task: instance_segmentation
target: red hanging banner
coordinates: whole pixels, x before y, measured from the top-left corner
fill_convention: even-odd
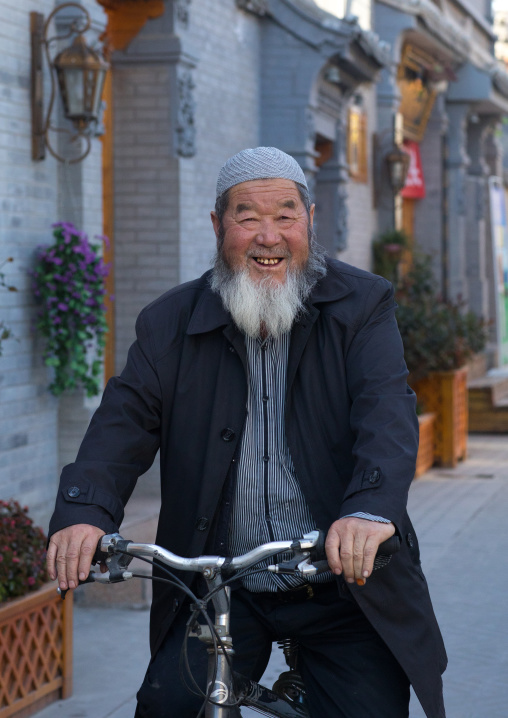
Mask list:
[[[424,179],[419,145],[416,141],[404,140],[403,147],[410,157],[410,163],[407,177],[405,185],[400,194],[403,198],[410,199],[421,199],[426,196]]]

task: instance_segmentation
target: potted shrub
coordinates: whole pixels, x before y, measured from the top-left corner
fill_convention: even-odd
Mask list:
[[[436,413],[435,442],[435,461],[444,466],[455,466],[458,460],[465,458],[467,450],[468,408],[466,363],[474,354],[484,349],[487,337],[487,323],[472,312],[464,310],[462,303],[443,300],[438,294],[430,263],[430,258],[426,256],[415,256],[410,271],[396,284],[397,318],[404,346],[406,362],[410,373],[409,381],[425,411]]]
[[[6,718],[18,715],[29,716],[58,698],[70,696],[72,689],[72,594],[68,596],[65,602],[60,599],[54,583],[48,583],[45,567],[45,553],[46,539],[41,529],[35,527],[28,515],[28,509],[13,500],[0,502],[0,666],[0,718]]]
[[[394,284],[398,284],[400,270],[401,260],[411,245],[410,239],[406,233],[402,230],[392,230],[382,233],[373,244],[374,272],[388,279]]]
[[[434,449],[435,445],[435,435],[436,413],[422,410],[421,406],[417,404],[417,411],[419,426],[419,443],[414,478],[418,478],[433,466],[435,459]]]

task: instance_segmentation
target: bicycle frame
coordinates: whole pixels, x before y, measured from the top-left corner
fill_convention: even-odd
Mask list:
[[[105,573],[91,573],[84,583],[95,581],[103,583],[114,583],[132,578],[133,574],[127,569],[132,558],[156,559],[165,566],[180,570],[201,573],[207,584],[209,594],[215,610],[215,620],[213,626],[196,623],[190,635],[198,638],[207,646],[208,658],[207,699],[205,718],[235,718],[240,715],[238,706],[251,707],[265,715],[274,718],[310,718],[305,705],[305,693],[302,679],[292,665],[291,670],[281,674],[272,691],[253,681],[232,671],[233,643],[230,634],[230,587],[224,584],[222,571],[229,573],[249,568],[262,560],[280,553],[292,552],[293,556],[291,560],[268,566],[266,570],[275,573],[287,573],[307,578],[329,568],[325,560],[320,560],[320,554],[324,555],[324,534],[319,531],[313,531],[298,539],[264,544],[241,556],[230,559],[218,556],[181,557],[155,544],[140,544],[125,540],[118,534],[105,535],[101,539],[95,559],[104,561],[104,553],[109,571]],[[382,567],[399,548],[400,540],[394,536],[380,546],[374,567]],[[62,591],[60,596],[65,597],[66,591]]]
[[[234,653],[232,639],[229,635],[230,611],[230,588],[226,586],[213,595],[212,600],[215,611],[215,629],[221,638],[223,646],[219,646],[215,649],[212,634],[208,626],[200,626],[199,633],[194,630],[191,634],[207,645],[208,655],[208,665],[207,688],[214,703],[208,702],[205,711],[205,718],[233,718],[232,708],[241,696],[241,705],[253,708],[265,715],[274,718],[310,718],[303,704],[291,702],[275,692],[237,673],[232,674],[230,665],[225,654],[232,660]],[[211,578],[205,578],[209,591],[216,589],[222,585],[222,577],[218,574]],[[300,681],[299,675],[295,672],[295,682]]]

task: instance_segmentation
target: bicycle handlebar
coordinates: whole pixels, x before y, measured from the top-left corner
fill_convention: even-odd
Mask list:
[[[91,572],[85,581],[79,581],[79,585],[92,582],[111,583],[123,581],[132,577],[132,573],[127,569],[133,557],[150,558],[155,559],[167,566],[176,570],[199,572],[205,576],[213,574],[218,571],[228,576],[239,570],[248,568],[266,558],[282,553],[293,552],[293,559],[266,567],[269,572],[297,574],[306,577],[329,570],[325,549],[325,535],[323,531],[316,530],[305,534],[301,538],[285,541],[280,541],[263,544],[241,556],[230,558],[219,556],[200,556],[192,558],[181,557],[155,544],[136,543],[122,538],[118,533],[105,535],[99,540],[93,562],[106,562],[109,571],[103,574]],[[389,563],[390,557],[400,549],[400,538],[395,535],[379,545],[375,562],[375,569]],[[67,590],[59,591],[63,599]]]

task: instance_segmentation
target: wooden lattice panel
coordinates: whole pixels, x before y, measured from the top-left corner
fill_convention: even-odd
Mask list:
[[[25,717],[49,702],[49,698],[67,697],[72,691],[72,594],[68,595],[64,603],[58,596],[53,584],[23,598],[14,600],[0,607],[0,718],[7,718],[18,715]]]
[[[419,401],[423,406],[425,411],[436,412],[435,435],[435,459],[438,464],[448,467],[454,467],[458,461],[465,458],[467,453],[468,411],[467,380],[467,367],[454,371],[433,373],[426,378],[412,384]]]

